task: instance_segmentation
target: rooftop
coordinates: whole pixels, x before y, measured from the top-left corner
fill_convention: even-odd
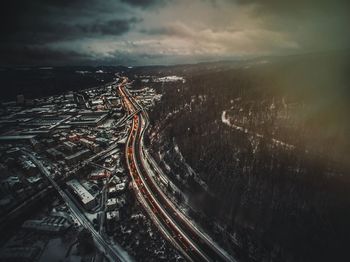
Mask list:
[[[80,183],[78,180],[74,179],[67,182],[67,185],[71,187],[74,191],[80,198],[84,205],[95,199],[95,197],[91,195],[91,193],[86,190]]]

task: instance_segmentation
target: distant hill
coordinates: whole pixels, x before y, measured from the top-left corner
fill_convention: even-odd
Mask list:
[[[30,67],[0,68],[0,76],[1,100],[15,100],[17,94],[22,94],[27,98],[33,98],[57,94],[71,90],[77,90],[95,86],[112,81],[116,73],[128,69],[124,67],[97,67],[75,66],[73,67]]]

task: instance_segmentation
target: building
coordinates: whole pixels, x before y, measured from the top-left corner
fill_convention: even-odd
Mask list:
[[[90,177],[90,179],[94,180],[98,180],[108,178],[110,177],[110,172],[109,172],[105,170],[104,171],[96,174],[92,174]]]
[[[74,93],[71,91],[70,91],[66,94],[64,94],[64,99],[68,102],[75,102],[74,99]]]
[[[67,141],[63,143],[64,147],[68,150],[72,152],[77,146],[77,145],[70,141]]]
[[[68,156],[65,157],[65,159],[66,163],[70,165],[75,164],[82,160],[86,157],[90,155],[90,150],[88,149],[84,149],[72,155]]]
[[[110,158],[108,158],[105,160],[105,164],[108,166],[111,166],[113,162],[113,160],[110,156]]]
[[[84,112],[81,112],[80,114],[73,118],[68,121],[67,123],[73,126],[96,126],[102,123],[108,116],[108,111],[100,111],[96,112],[92,111],[88,111]]]
[[[113,184],[115,183],[111,183],[112,187],[111,185],[108,189],[108,196],[111,197],[115,197],[121,194],[125,191],[126,187],[126,183],[124,182],[120,183],[119,183],[114,186],[112,184]]]
[[[106,213],[106,228],[108,232],[112,232],[114,230],[117,223],[120,219],[119,211],[111,211]]]
[[[81,185],[78,180],[74,179],[69,181],[68,180],[67,184],[71,190],[78,198],[81,204],[87,209],[91,209],[96,206],[96,200],[94,196],[89,192],[86,189],[86,188]]]
[[[96,139],[97,138],[93,135],[88,135],[87,134],[86,139],[90,141],[95,141]]]
[[[42,183],[43,180],[41,176],[31,176],[33,177],[29,177],[26,179],[30,185],[35,186],[40,185],[38,184]]]
[[[117,199],[115,198],[109,198],[107,201],[106,205],[107,211],[110,211],[116,209],[117,205]]]
[[[116,188],[117,193],[119,194],[125,191],[126,187],[126,183],[125,182],[121,182],[123,183],[120,183],[115,186]]]
[[[61,159],[63,158],[63,154],[61,152],[54,148],[50,148],[46,150],[46,152],[49,156],[51,158],[55,160]]]
[[[108,98],[107,96],[107,100],[110,105],[114,107],[117,107],[120,103],[119,99],[117,97],[113,96],[109,96]]]
[[[34,175],[36,173],[37,169],[36,165],[30,160],[24,159],[22,159],[21,163],[20,163],[23,170],[25,171],[26,175]]]
[[[93,142],[90,141],[84,138],[81,138],[79,142],[84,146],[88,148],[91,148],[91,146]]]
[[[80,143],[87,148],[88,148],[94,152],[95,153],[97,153],[101,151],[102,149],[99,145],[95,143],[84,138],[82,138],[81,140],[80,138]]]
[[[105,138],[99,137],[95,139],[96,143],[102,146],[107,146],[109,142],[109,140]]]
[[[117,193],[116,188],[115,186],[112,186],[108,188],[108,197],[113,197],[111,198],[116,197]]]
[[[77,134],[73,134],[68,136],[68,140],[72,142],[78,142],[79,140],[79,136]]]
[[[124,195],[116,198],[109,198],[107,201],[106,205],[107,211],[116,210],[118,210],[124,207],[126,203],[126,200]]]

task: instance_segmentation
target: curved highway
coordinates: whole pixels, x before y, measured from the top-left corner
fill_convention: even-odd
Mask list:
[[[235,261],[225,252],[214,242],[204,234],[180,211],[175,206],[166,196],[154,181],[149,169],[145,164],[145,158],[143,154],[143,136],[148,124],[148,117],[146,113],[142,108],[129,93],[125,87],[126,79],[118,86],[118,92],[123,100],[124,106],[130,114],[134,114],[131,127],[125,150],[126,152],[127,163],[136,193],[138,199],[156,225],[164,235],[184,256],[188,261]]]

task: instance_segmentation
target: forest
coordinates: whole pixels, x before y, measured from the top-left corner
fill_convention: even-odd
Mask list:
[[[186,82],[147,83],[163,95],[161,101],[149,112],[151,123],[147,140],[153,156],[157,159],[174,183],[187,192],[193,205],[193,217],[214,236],[219,243],[241,261],[342,261],[348,256],[347,247],[350,240],[350,166],[348,162],[350,154],[348,111],[349,113],[349,53],[327,53],[283,57],[273,57],[237,62],[226,62],[168,67],[140,68],[134,71],[134,75],[151,75],[155,76],[176,75],[183,76]]]

